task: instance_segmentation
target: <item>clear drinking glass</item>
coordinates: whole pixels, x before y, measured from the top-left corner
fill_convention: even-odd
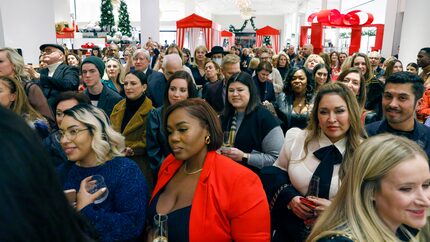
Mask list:
[[[167,220],[168,222],[168,217],[169,216],[165,215],[156,214],[154,217],[154,221],[153,238],[152,242],[168,242],[168,227]]]
[[[93,175],[91,179],[87,184],[86,186],[86,190],[90,193],[93,194],[99,190],[103,188],[106,188],[106,191],[101,195],[94,201],[94,204],[98,204],[103,202],[104,201],[105,201],[108,196],[109,192],[105,183],[104,178],[102,175]]]
[[[314,197],[318,197],[319,193],[319,189],[320,177],[318,176],[312,176],[311,181],[310,181],[307,194],[306,193],[305,197],[311,196]]]
[[[224,135],[223,144],[221,148],[221,152],[223,152],[227,151],[231,148],[233,147],[233,143],[230,136],[230,132],[226,131],[225,130]]]

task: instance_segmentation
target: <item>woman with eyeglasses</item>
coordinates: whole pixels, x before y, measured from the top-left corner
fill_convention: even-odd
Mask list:
[[[58,127],[60,127],[62,120],[64,116],[64,111],[82,103],[91,104],[91,102],[88,96],[84,94],[71,91],[67,91],[59,94],[56,98],[54,104],[54,112],[56,119],[56,126],[51,132],[48,137],[43,140],[43,144],[48,152],[55,167],[67,162],[67,157],[62,148],[60,144],[56,138],[57,137]],[[64,177],[60,175],[60,180]]]
[[[77,191],[76,210],[94,226],[100,237],[100,241],[132,241],[137,239],[142,233],[145,221],[146,208],[148,196],[148,190],[146,181],[138,166],[130,159],[123,157],[124,143],[124,137],[110,126],[108,118],[103,111],[91,105],[81,104],[65,111],[57,137],[69,160],[75,162],[71,167],[63,166],[59,167],[58,171],[66,176],[63,185],[64,190],[74,189]],[[91,191],[95,181],[91,179],[95,176],[102,177],[106,186],[98,191]]]

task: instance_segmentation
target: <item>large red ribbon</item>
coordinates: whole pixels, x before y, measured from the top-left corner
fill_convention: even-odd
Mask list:
[[[311,14],[308,18],[309,23],[320,23],[326,25],[326,26],[345,27],[364,26],[372,23],[374,19],[373,15],[369,13],[364,13],[367,14],[367,20],[363,23],[361,23],[360,15],[356,14],[362,12],[361,10],[354,10],[346,14],[342,14],[336,9],[331,9],[329,10],[322,10],[316,13]],[[316,17],[317,21],[315,22],[314,21]]]

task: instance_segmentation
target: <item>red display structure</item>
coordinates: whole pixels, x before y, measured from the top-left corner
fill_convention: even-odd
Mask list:
[[[228,46],[223,46],[224,48],[228,47],[229,50],[235,43],[234,40],[235,42],[235,37],[234,33],[230,32],[226,30],[222,30],[224,31],[221,31],[221,34],[222,44],[224,39],[228,39],[228,44],[229,42]]]
[[[319,12],[311,14],[308,18],[308,22],[311,23],[311,26],[301,26],[300,47],[307,43],[307,33],[310,28],[311,30],[311,43],[314,48],[314,53],[319,53],[323,51],[323,35],[324,27],[345,28],[351,28],[351,41],[349,49],[349,55],[359,51],[361,43],[362,27],[376,27],[376,33],[375,44],[371,51],[378,51],[382,49],[384,26],[383,24],[372,24],[374,19],[373,14],[367,13],[367,19],[363,24],[359,16],[358,13],[362,12],[359,10],[352,11],[344,15],[334,8],[329,10],[322,10]]]
[[[266,26],[262,28],[257,30],[256,33],[256,46],[259,47],[262,45],[264,36],[270,36],[273,42],[273,47],[275,52],[278,53],[279,51],[279,47],[280,31],[270,26]]]
[[[191,14],[191,15],[180,20],[176,21],[177,31],[177,45],[182,49],[184,46],[184,42],[188,40],[188,48],[193,52],[196,44],[198,43],[200,36],[201,32],[203,37],[205,46],[209,49],[216,45],[220,45],[221,39],[221,26],[218,24],[212,21],[202,17],[196,14]]]

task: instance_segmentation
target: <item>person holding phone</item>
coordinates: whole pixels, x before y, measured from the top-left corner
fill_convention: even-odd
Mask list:
[[[279,157],[273,165],[287,173],[290,184],[277,191],[277,199],[272,208],[272,227],[275,231],[273,241],[304,241],[315,218],[319,215],[331,204],[331,200],[337,192],[339,184],[347,166],[346,161],[352,156],[353,152],[366,136],[360,117],[359,107],[354,94],[346,85],[338,83],[329,83],[322,86],[316,96],[309,124],[306,129],[292,128],[286,133],[285,140]],[[311,192],[310,185],[315,179],[319,180],[317,187],[318,193]],[[308,194],[312,194],[313,196],[304,197]]]

